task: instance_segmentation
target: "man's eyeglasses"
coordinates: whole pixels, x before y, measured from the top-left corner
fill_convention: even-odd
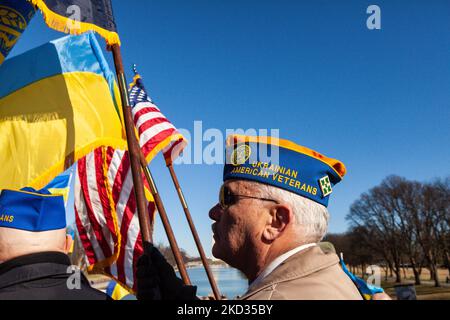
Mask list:
[[[219,197],[219,205],[224,209],[226,209],[231,206],[235,204],[239,201],[239,198],[243,198],[256,199],[265,201],[269,201],[277,203],[279,202],[273,199],[272,199],[257,197],[245,195],[233,194],[229,188],[222,185],[220,190]]]

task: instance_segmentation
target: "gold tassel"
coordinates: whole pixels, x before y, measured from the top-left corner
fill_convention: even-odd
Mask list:
[[[32,4],[39,8],[43,14],[44,20],[49,27],[58,31],[71,34],[78,35],[84,33],[88,31],[94,31],[106,40],[107,44],[110,45],[118,44],[120,47],[120,40],[118,34],[115,32],[109,31],[98,26],[94,24],[83,22],[76,21],[60,15],[50,10],[47,6],[43,0],[30,0]],[[70,25],[71,23],[76,25],[76,28],[71,28]]]

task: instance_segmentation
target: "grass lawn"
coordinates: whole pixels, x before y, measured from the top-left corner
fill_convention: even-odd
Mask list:
[[[426,285],[415,286],[416,294],[418,300],[450,300],[450,287],[441,287],[437,288],[431,285],[426,284]],[[395,287],[396,283],[390,282],[382,282],[382,286],[386,293],[390,295],[394,299],[396,298]]]
[[[438,274],[440,279],[443,286],[438,288],[434,287],[433,282],[434,281],[430,281],[430,274],[427,268],[423,268],[420,279],[425,282],[419,286],[415,286],[416,294],[418,300],[450,300],[450,287],[445,280],[448,275],[448,269],[442,268],[438,270]],[[395,283],[393,278],[388,278],[388,281],[385,281],[385,274],[384,269],[381,269],[381,286],[385,291],[391,298],[396,299],[395,287],[396,283]],[[411,268],[401,268],[402,283],[414,284],[414,276],[413,272]],[[361,273],[362,273],[360,268],[356,270],[358,277],[362,277]]]

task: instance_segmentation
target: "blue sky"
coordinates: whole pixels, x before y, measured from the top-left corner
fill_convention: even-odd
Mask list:
[[[344,232],[347,228],[345,217],[351,204],[362,193],[379,183],[386,175],[395,174],[418,180],[428,180],[449,175],[450,151],[450,38],[449,1],[295,1],[255,0],[236,1],[200,0],[112,1],[122,45],[122,55],[131,81],[131,64],[136,63],[150,94],[163,112],[177,127],[192,130],[195,121],[203,121],[203,128],[232,129],[238,128],[279,129],[281,138],[288,139],[343,161],[349,173],[334,190],[329,207],[331,215],[330,232]],[[175,167],[206,251],[210,253],[211,233],[208,211],[217,201],[223,166],[199,164]],[[159,156],[150,166],[161,193],[179,244],[191,254],[197,254],[168,172]],[[18,54],[64,35],[46,27],[38,13],[9,56]],[[381,30],[368,30],[366,26],[366,8],[375,3],[381,8]],[[159,217],[155,229],[155,242],[167,242]]]

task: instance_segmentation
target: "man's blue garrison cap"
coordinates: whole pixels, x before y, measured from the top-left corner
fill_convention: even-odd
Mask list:
[[[54,230],[61,229],[66,227],[66,221],[64,199],[62,195],[53,195],[48,191],[44,189],[37,191],[31,188],[25,188],[21,190],[11,190],[5,189],[0,192],[0,227],[12,228],[17,229],[35,232]]]
[[[335,184],[341,181],[346,172],[344,164],[338,160],[327,157],[315,151],[288,141],[272,137],[232,135],[227,138],[226,157],[223,179],[224,181],[234,179],[255,181],[284,189],[305,197],[325,206],[328,206],[329,198]]]

